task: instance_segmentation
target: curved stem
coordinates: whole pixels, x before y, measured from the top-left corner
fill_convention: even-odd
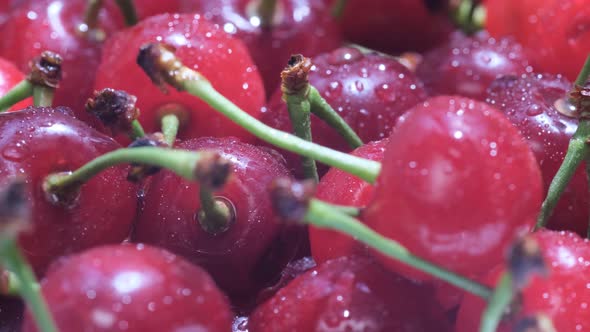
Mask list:
[[[100,10],[102,7],[102,0],[88,0],[84,15],[84,22],[86,31],[95,30],[98,26],[98,18]]]
[[[296,136],[309,142],[313,141],[312,140],[310,103],[307,96],[307,92],[303,92],[296,94],[283,94],[283,97],[287,104],[289,114],[293,130]],[[306,179],[312,179],[317,183],[319,180],[316,163],[314,159],[303,156],[301,158],[303,172]]]
[[[360,216],[361,210],[362,209],[353,206],[349,206],[333,204],[324,202],[325,204],[329,205],[340,212],[350,216],[352,217],[356,217]]]
[[[4,266],[13,272],[19,280],[19,292],[27,304],[30,310],[39,330],[43,332],[58,332],[55,322],[50,313],[47,305],[41,293],[33,273],[30,267],[26,262],[17,245],[15,239],[3,239],[0,251],[0,258]]]
[[[331,127],[337,131],[347,142],[352,149],[358,148],[364,144],[361,139],[348,124],[344,120],[327,102],[320,94],[316,87],[310,86],[309,97],[309,101],[311,105],[311,112],[327,123]]]
[[[513,298],[513,289],[511,276],[509,272],[504,272],[495,289],[492,295],[489,299],[488,304],[482,315],[480,323],[479,332],[495,332],[499,324],[506,309],[510,304]]]
[[[261,0],[260,4],[257,9],[257,13],[260,19],[260,25],[263,27],[269,27],[273,25],[273,20],[276,12],[277,0]]]
[[[138,138],[141,138],[145,136],[145,132],[142,126],[138,120],[133,120],[131,123],[131,133],[130,137],[133,141],[134,140]]]
[[[315,226],[337,230],[353,237],[367,245],[392,258],[415,268],[421,271],[439,278],[455,286],[485,299],[489,298],[492,293],[488,287],[449,271],[422,259],[412,254],[404,247],[396,241],[389,239],[374,231],[356,219],[339,211],[328,204],[316,199],[311,199],[308,210],[305,216],[305,221]]]
[[[580,86],[584,86],[587,82],[589,78],[590,74],[590,54],[589,54],[574,84]]]
[[[15,104],[23,100],[32,96],[33,94],[33,85],[30,81],[26,79],[20,82],[0,98],[0,113],[6,111]]]
[[[201,208],[198,215],[199,223],[205,231],[213,235],[221,233],[227,230],[235,220],[235,213],[232,206],[222,200],[215,198],[212,191],[206,185],[200,185],[200,200]]]
[[[39,85],[35,85],[33,88],[33,100],[34,106],[41,107],[51,107],[53,102],[54,93],[55,89],[50,87]]]
[[[174,114],[167,114],[162,117],[161,122],[161,127],[165,142],[171,147],[174,146],[179,127],[179,121],[178,117]]]
[[[137,24],[138,20],[136,9],[135,4],[134,6],[133,0],[115,0],[115,1],[119,8],[124,18],[126,26],[132,26],[136,24]]]

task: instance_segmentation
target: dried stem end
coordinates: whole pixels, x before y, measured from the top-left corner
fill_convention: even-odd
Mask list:
[[[569,94],[569,100],[573,107],[577,110],[578,116],[580,118],[590,119],[590,83],[587,83],[583,86],[575,84],[572,90]]]
[[[95,116],[101,121],[103,125],[111,130],[113,134],[124,133],[129,133],[132,129],[132,122],[138,119],[140,113],[136,105],[137,98],[121,90],[116,90],[109,88],[99,91],[95,91],[93,97],[89,98],[85,106],[87,111]]]
[[[6,186],[0,191],[0,239],[15,239],[21,232],[29,230],[31,226],[30,210],[31,208],[26,196],[26,184],[24,180],[20,179],[15,179]]]
[[[517,241],[510,250],[508,260],[508,267],[511,274],[514,289],[519,290],[523,289],[528,283],[532,276],[536,275],[547,276],[548,270],[540,248],[538,242],[531,236],[525,236]]]
[[[133,182],[138,182],[144,179],[149,176],[153,175],[159,172],[161,168],[156,166],[142,165],[133,162],[127,176],[127,180]],[[144,147],[171,147],[166,143],[163,133],[156,132],[137,139],[128,146],[129,148]]]
[[[44,191],[46,200],[53,205],[68,208],[75,206],[79,199],[80,193],[80,187],[83,183],[78,183],[66,186],[60,185],[61,179],[70,176],[73,172],[61,172],[52,174],[46,177],[43,183],[43,191]]]
[[[313,198],[315,191],[316,184],[313,180],[297,181],[291,178],[279,178],[274,180],[270,187],[270,191],[271,199],[274,211],[281,217],[286,220],[292,222],[302,222],[308,210],[310,200]]]
[[[229,161],[216,153],[207,154],[203,153],[203,157],[199,162],[195,170],[195,176],[201,186],[204,186],[213,191],[220,189],[227,181],[231,172],[231,165]]]
[[[284,95],[308,94],[309,89],[309,81],[308,76],[312,66],[310,59],[300,54],[292,55],[289,60],[288,65],[281,73],[281,80],[282,78],[281,88]]]
[[[32,84],[45,86],[53,89],[57,88],[62,77],[62,73],[61,68],[62,58],[59,54],[49,51],[43,51],[40,56],[36,57],[29,62],[30,72],[27,78]]]

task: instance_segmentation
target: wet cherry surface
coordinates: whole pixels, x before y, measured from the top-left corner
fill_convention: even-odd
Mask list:
[[[2,96],[23,80],[25,76],[22,72],[17,69],[16,66],[7,60],[0,58],[0,96]],[[29,99],[23,101],[16,104],[8,110],[18,110],[32,105],[32,101],[30,97]]]
[[[222,332],[230,331],[232,315],[226,299],[216,286],[212,278],[200,268],[162,249],[137,244],[127,245],[98,247],[68,258],[50,270],[47,277],[42,283],[41,290],[47,301],[51,312],[61,332],[100,331],[199,331]],[[30,316],[26,316],[23,332],[39,331],[34,327]]]

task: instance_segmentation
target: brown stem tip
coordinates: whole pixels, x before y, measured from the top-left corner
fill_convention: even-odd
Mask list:
[[[29,62],[30,72],[27,78],[32,84],[45,86],[51,88],[57,88],[62,77],[62,72],[61,68],[62,58],[59,54],[49,51],[44,51],[40,56],[36,57]]]
[[[307,212],[310,200],[313,198],[315,191],[316,183],[312,180],[297,181],[291,178],[279,178],[274,180],[270,187],[270,192],[273,208],[276,213],[287,221],[296,222],[302,222]]]
[[[530,236],[525,236],[517,241],[512,247],[509,253],[508,262],[508,267],[512,275],[512,279],[514,288],[520,290],[526,286],[533,275],[547,276],[548,270],[538,243],[535,239]]]
[[[138,182],[143,179],[154,174],[158,173],[161,169],[160,167],[147,165],[141,165],[133,162],[127,176],[127,180],[133,182]],[[163,133],[156,132],[137,139],[128,146],[129,148],[144,147],[171,147],[166,143]]]
[[[556,330],[552,323],[551,319],[544,315],[538,313],[538,315],[526,317],[518,321],[515,325],[513,331],[518,332],[556,332]]]
[[[281,73],[281,77],[282,81],[281,88],[284,94],[292,95],[293,94],[306,93],[309,89],[309,81],[308,76],[310,69],[311,71],[312,64],[309,58],[307,58],[300,54],[292,55],[288,62],[287,66]]]
[[[199,162],[195,170],[195,176],[201,186],[205,186],[210,190],[214,191],[220,189],[227,181],[231,172],[231,165],[229,161],[216,153],[207,154],[203,153],[202,158]]]
[[[14,238],[21,232],[30,229],[31,224],[30,217],[30,205],[27,197],[26,182],[22,179],[19,178],[12,181],[0,191],[0,238]]]
[[[113,134],[124,133],[131,131],[132,127],[132,122],[138,118],[140,113],[136,105],[137,98],[121,90],[116,90],[109,88],[99,91],[95,91],[93,97],[89,98],[85,106],[87,111],[97,117],[103,124],[103,125],[111,130]]]
[[[569,99],[571,104],[577,110],[579,118],[586,118],[586,119],[590,118],[590,81],[586,85],[582,86],[576,84],[573,88],[569,95]]]

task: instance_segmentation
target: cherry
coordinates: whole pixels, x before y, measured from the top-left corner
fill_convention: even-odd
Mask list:
[[[364,142],[382,139],[388,136],[399,116],[407,109],[426,99],[426,94],[420,81],[404,66],[394,59],[377,53],[362,54],[357,48],[341,48],[312,58],[313,66],[309,75],[309,81],[352,128]],[[282,93],[279,89],[272,97],[262,117],[262,121],[270,126],[290,133],[292,129],[286,104],[282,100]],[[346,141],[333,129],[312,114],[312,136],[314,142],[341,151],[349,151],[350,149]],[[298,170],[300,164],[298,156],[284,152],[288,164]],[[327,168],[320,169],[325,173]]]
[[[266,288],[259,292],[256,302],[260,304],[270,298],[294,279],[300,275],[311,269],[316,267],[316,263],[312,257],[307,256],[293,261],[289,262],[281,272],[280,277],[277,282],[273,285]]]
[[[502,75],[511,74],[518,75],[526,73],[532,70],[527,61],[522,48],[514,39],[508,38],[495,39],[486,32],[480,32],[473,36],[467,36],[460,32],[455,32],[447,43],[426,53],[415,74],[424,82],[426,88],[431,95],[448,94],[460,95],[481,100],[485,100],[486,89],[493,80]]]
[[[2,296],[0,296],[0,332],[16,332],[20,330],[22,324],[24,307],[23,303],[20,299]]]
[[[0,114],[0,187],[15,177],[23,177],[29,185],[28,198],[32,204],[31,214],[33,230],[20,236],[19,243],[37,274],[42,275],[49,263],[57,257],[101,244],[122,242],[127,236],[135,214],[135,188],[125,180],[126,167],[110,168],[80,187],[79,191],[74,194],[69,202],[60,201],[53,197],[48,197],[43,189],[44,178],[52,173],[73,171],[92,159],[120,147],[116,142],[75,119],[68,108],[28,108],[17,112]]]
[[[164,13],[176,13],[181,11],[182,4],[182,0],[152,1],[154,0],[133,0],[133,3],[135,6],[136,11],[138,20],[142,20],[149,17]]]
[[[374,186],[363,180],[350,174],[336,168],[332,168],[323,176],[316,189],[316,198],[333,204],[363,208],[367,206],[373,197]],[[315,261],[321,263],[330,259],[353,254],[366,254],[366,247],[355,242],[351,237],[332,231],[310,226],[309,232],[312,254]],[[361,157],[377,161],[382,161],[387,143],[387,139],[368,143],[354,150],[351,154]]]
[[[177,49],[176,54],[188,67],[199,70],[219,92],[253,116],[259,117],[265,99],[262,81],[243,43],[224,32],[222,28],[207,21],[198,14],[190,14],[179,15],[163,14],[146,19],[135,26],[117,34],[105,44],[103,57],[99,68],[95,86],[97,91],[107,87],[126,91],[137,97],[137,107],[142,111],[139,120],[147,132],[158,131],[160,124],[160,117],[168,113],[178,114],[181,125],[179,138],[210,136],[234,136],[246,141],[253,141],[253,136],[240,127],[218,113],[202,101],[188,94],[170,90],[166,95],[152,84],[150,80],[136,63],[137,53],[141,46],[149,42],[162,41]]]
[[[138,244],[134,246],[128,245],[97,247],[68,258],[51,269],[41,285],[41,289],[60,331],[64,332],[73,331],[99,330],[150,331],[188,331],[193,330],[212,331],[230,331],[232,315],[225,298],[209,275],[200,268],[164,250]],[[38,331],[27,314],[22,331],[27,332]]]
[[[342,257],[325,263],[296,278],[272,298],[257,308],[250,317],[248,324],[249,330],[258,332],[273,331],[399,331],[451,331],[440,309],[432,305],[429,300],[429,289],[421,287],[386,271],[376,264],[368,260],[354,257]]]
[[[542,251],[543,257],[549,270],[548,277],[534,276],[529,284],[524,289],[520,297],[520,309],[512,315],[512,323],[509,319],[503,323],[497,331],[501,332],[513,331],[511,328],[514,320],[530,315],[541,314],[552,320],[555,331],[581,331],[590,328],[590,320],[586,314],[590,297],[588,291],[588,266],[590,266],[590,243],[571,232],[540,231],[531,236],[537,241]],[[459,310],[456,332],[466,332],[477,331],[481,314],[485,306],[485,301],[467,294]],[[498,267],[485,278],[486,284],[493,285],[497,280],[504,267]]]
[[[23,0],[5,0],[7,1],[2,1],[0,4],[0,29],[4,23],[9,19],[11,12],[12,11],[19,6],[25,1]]]
[[[15,65],[8,61],[0,57],[0,97],[10,90],[24,79],[25,79],[25,75],[15,67]],[[16,110],[24,108],[32,104],[31,98],[25,100],[14,105],[11,109]]]
[[[198,183],[189,182],[167,171],[163,170],[153,177],[150,189],[145,193],[143,208],[139,216],[135,231],[134,240],[160,246],[178,254],[203,267],[213,276],[220,287],[228,293],[236,303],[253,299],[252,295],[275,279],[297,250],[298,237],[289,228],[285,228],[272,210],[267,187],[275,177],[288,176],[289,172],[277,156],[251,145],[239,141],[234,138],[200,138],[182,142],[176,147],[187,150],[207,150],[219,153],[221,157],[229,161],[232,168],[231,175],[223,188],[215,193],[215,197],[222,198],[230,207],[233,212],[233,218],[224,230],[215,234],[207,231],[201,224],[199,217],[201,206],[199,198],[200,187]]]
[[[487,104],[462,97],[442,96],[430,99],[410,110],[398,124],[389,138],[375,195],[364,216],[368,225],[383,235],[398,241],[417,256],[462,275],[476,275],[484,272],[502,260],[504,250],[515,236],[532,229],[542,200],[541,174],[534,156],[517,130],[500,112]],[[417,279],[432,279],[383,256],[383,261],[391,268]]]
[[[561,113],[564,109],[560,106],[559,101],[566,97],[572,85],[568,80],[562,77],[548,74],[531,74],[520,77],[506,76],[498,79],[492,83],[487,93],[487,102],[503,111],[526,139],[537,160],[543,175],[546,192],[553,178],[560,166],[565,156],[569,142],[577,127],[577,121]],[[581,234],[586,234],[589,202],[587,195],[588,187],[584,170],[580,168],[563,194],[549,222],[548,227],[556,229],[566,229],[575,231]]]

